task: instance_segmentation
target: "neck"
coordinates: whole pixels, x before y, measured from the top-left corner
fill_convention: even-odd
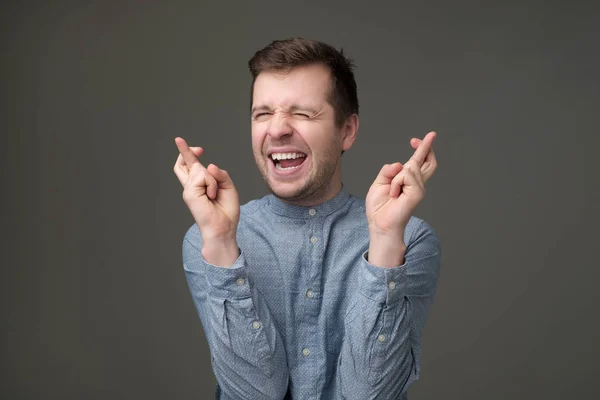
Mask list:
[[[280,199],[286,203],[294,205],[307,207],[314,206],[324,203],[330,200],[336,196],[341,191],[342,187],[341,181],[332,183],[328,186],[327,190],[317,192],[304,198],[295,200]]]

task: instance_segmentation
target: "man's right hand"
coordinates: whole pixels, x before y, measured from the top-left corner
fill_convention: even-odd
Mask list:
[[[202,255],[207,262],[220,266],[231,266],[239,256],[236,235],[240,214],[240,208],[238,195],[234,185],[227,172],[212,164],[205,168],[197,158],[203,153],[202,147],[189,147],[183,138],[177,137],[175,142],[180,153],[174,167],[174,171],[183,187],[183,198],[197,224],[203,239]]]

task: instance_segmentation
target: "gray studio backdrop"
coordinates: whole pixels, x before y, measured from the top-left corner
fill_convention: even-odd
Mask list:
[[[442,277],[423,341],[422,378],[409,390],[412,399],[558,399],[600,396],[597,375],[600,333],[597,310],[598,170],[598,6],[563,2],[396,2],[389,6],[359,2],[232,3],[120,1],[4,2],[1,14],[2,102],[3,223],[2,282],[1,399],[210,399],[215,388],[207,345],[187,287],[181,263],[181,240],[193,221],[181,198],[181,187],[171,169],[177,155],[173,139],[179,135],[206,149],[204,160],[228,169],[244,202],[267,193],[251,156],[248,106],[250,77],[245,64],[254,52],[274,39],[298,35],[330,42],[355,59],[361,106],[359,138],[344,158],[344,183],[351,193],[363,197],[382,164],[410,157],[409,139],[436,129],[439,168],[417,213],[437,230],[443,245]]]

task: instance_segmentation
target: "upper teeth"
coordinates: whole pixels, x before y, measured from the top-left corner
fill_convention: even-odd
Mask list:
[[[273,153],[272,152],[271,157],[273,160],[292,159],[300,158],[301,157],[305,157],[305,154],[301,153]]]

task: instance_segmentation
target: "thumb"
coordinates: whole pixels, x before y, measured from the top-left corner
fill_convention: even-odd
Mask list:
[[[402,170],[403,166],[400,162],[398,162],[391,164],[387,164],[383,166],[372,185],[383,185],[390,184],[393,178]]]
[[[214,164],[210,164],[207,169],[213,176],[216,180],[220,188],[227,189],[233,189],[234,187],[233,183],[227,171],[223,170],[219,168]]]

